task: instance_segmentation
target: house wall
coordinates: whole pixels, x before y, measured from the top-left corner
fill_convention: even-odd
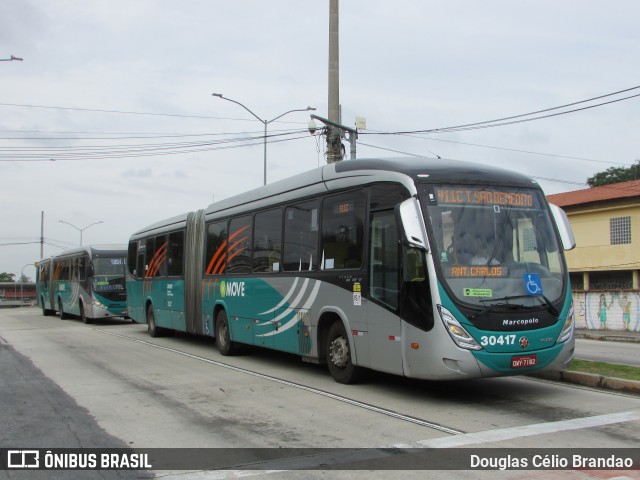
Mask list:
[[[640,264],[640,205],[631,205],[612,208],[568,212],[568,216],[576,241],[576,248],[565,253],[570,272],[576,272],[606,270],[630,270],[637,269]],[[610,230],[610,218],[631,216],[631,244],[611,245]]]
[[[576,327],[580,329],[599,330],[624,330],[640,332],[640,291],[636,290],[630,291],[602,291],[598,292],[576,291],[572,292],[575,311]]]

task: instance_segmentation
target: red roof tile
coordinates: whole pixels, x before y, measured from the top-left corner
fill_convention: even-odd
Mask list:
[[[546,196],[549,202],[558,206],[563,207],[598,202],[621,199],[627,199],[635,197],[640,197],[640,179],[634,181],[624,182],[598,187],[593,187],[581,190],[551,195]]]

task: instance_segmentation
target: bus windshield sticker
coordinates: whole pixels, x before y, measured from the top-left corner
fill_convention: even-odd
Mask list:
[[[526,291],[528,295],[532,296],[539,295],[543,295],[543,290],[541,280],[539,274],[535,273],[525,273],[524,276],[524,282]]]
[[[464,296],[467,297],[491,297],[493,296],[492,289],[480,288],[465,288],[464,291]]]

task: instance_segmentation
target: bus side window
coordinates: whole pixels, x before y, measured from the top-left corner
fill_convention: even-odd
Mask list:
[[[227,221],[223,220],[207,225],[207,239],[205,259],[205,275],[219,274],[223,274],[226,268],[227,246]]]
[[[167,256],[168,268],[168,276],[179,277],[183,275],[184,253],[184,231],[180,231],[169,234],[168,252]]]
[[[320,268],[326,270],[352,268],[361,268],[363,261],[363,251],[365,204],[364,192],[350,192],[345,194],[340,194],[326,198],[323,203],[322,212],[322,258],[324,263]]]
[[[318,205],[317,201],[311,201],[287,207],[285,213],[284,250],[283,254],[285,271],[306,271],[315,270],[317,263],[318,227]]]
[[[244,216],[246,217],[235,218],[230,221],[229,226],[229,238],[227,268],[227,273],[234,274],[251,272],[252,245],[252,216]]]
[[[127,261],[129,272],[133,277],[137,277],[137,266],[136,262],[137,252],[137,241],[131,241],[128,246],[128,261]]]
[[[255,215],[254,228],[253,263],[253,271],[258,272],[271,273],[280,271],[281,259],[282,219],[282,214],[281,209],[277,209],[264,212],[260,212]]]

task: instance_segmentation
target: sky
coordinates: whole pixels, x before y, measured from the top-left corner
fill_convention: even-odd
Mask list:
[[[185,0],[180,2],[165,0],[0,0],[0,60],[16,56],[23,61],[0,61],[0,271],[36,278],[33,263],[40,258],[40,238],[43,231],[45,258],[79,244],[82,229],[83,244],[127,243],[131,234],[145,226],[263,185],[263,124],[239,105],[211,95],[216,92],[241,103],[265,122],[286,112],[314,106],[316,115],[327,118],[329,0]],[[640,156],[640,97],[621,99],[640,93],[640,29],[640,3],[636,0],[396,0],[341,0],[340,5],[340,100],[343,124],[354,128],[357,116],[366,119],[366,129],[360,129],[356,154],[360,158],[420,155],[456,159],[513,169],[536,178],[548,195],[585,188],[587,177],[612,167],[631,166]],[[309,112],[298,110],[268,124],[267,175],[268,183],[326,164],[324,137],[308,133]],[[592,106],[576,112],[490,128],[441,131],[448,127],[488,121],[557,107],[629,89],[633,90],[545,114]],[[380,135],[380,133],[430,131],[412,135]]]

